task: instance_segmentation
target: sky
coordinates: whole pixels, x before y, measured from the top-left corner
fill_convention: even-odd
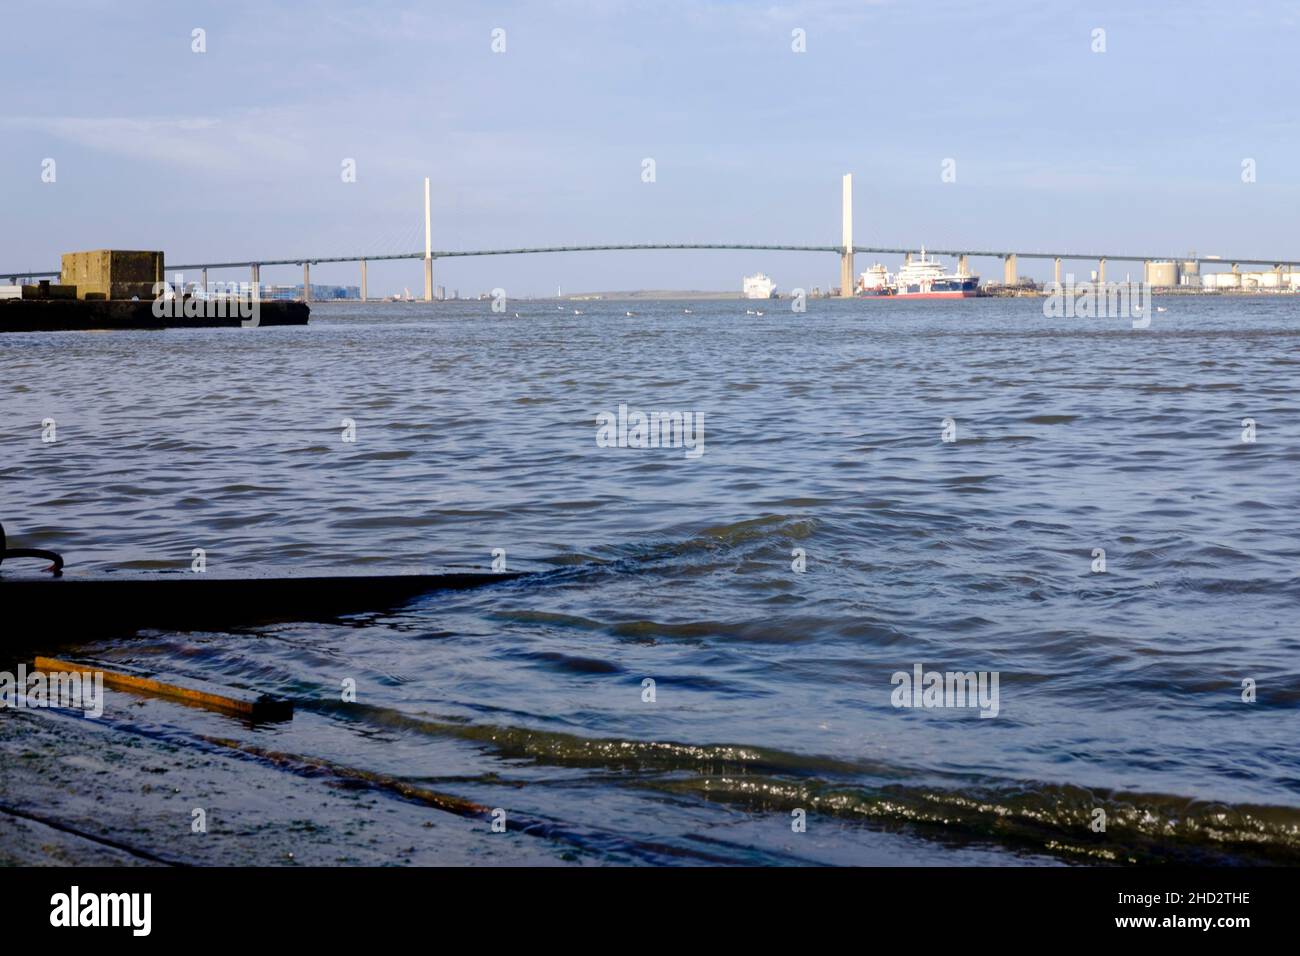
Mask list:
[[[841,175],[854,173],[854,239],[860,245],[1042,249],[1300,259],[1295,213],[1300,205],[1300,5],[1293,3],[1112,2],[837,0],[779,3],[694,0],[507,2],[200,2],[6,0],[0,75],[0,270],[55,269],[64,251],[112,247],[164,250],[169,263],[423,251],[423,177],[432,179],[433,247],[448,250],[626,242],[716,242],[838,244]],[[435,263],[435,282],[470,296],[499,286],[514,296],[625,289],[739,289],[743,275],[763,270],[784,290],[837,284],[838,259],[826,253],[646,251],[451,259]],[[371,264],[370,294],[422,288],[421,263]],[[312,281],[357,285],[356,264],[315,266]],[[301,282],[301,268],[263,269],[263,282]],[[1050,264],[1021,263],[1021,273],[1046,277]],[[998,263],[974,259],[973,269],[996,278]],[[654,182],[643,179],[644,160],[654,160]],[[795,30],[804,31],[806,52],[795,52]],[[1140,266],[1108,266],[1111,279]]]

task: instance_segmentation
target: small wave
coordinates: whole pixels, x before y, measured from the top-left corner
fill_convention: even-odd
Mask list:
[[[556,652],[530,652],[516,655],[523,659],[535,662],[555,671],[582,674],[603,674],[610,675],[624,673],[624,669],[617,664],[599,659],[566,655]]]
[[[1082,863],[1300,864],[1300,810],[1287,807],[1218,803],[1171,795],[1137,793],[1042,782],[986,781],[972,775],[944,775],[938,784],[907,768],[883,762],[851,761],[745,745],[597,738],[519,727],[444,722],[384,708],[313,701],[314,709],[410,732],[456,737],[489,749],[502,759],[527,759],[547,765],[633,772],[627,779],[639,789],[735,804],[756,812],[787,813],[796,808],[884,827],[909,827],[930,835],[983,840],[1036,849]],[[1104,832],[1093,830],[1098,820],[1104,820]]]
[[[355,460],[364,461],[392,461],[405,460],[414,457],[415,451],[407,450],[377,451],[355,456]]]
[[[1027,423],[1049,425],[1070,423],[1078,419],[1079,415],[1065,414],[1047,414],[1032,416],[1023,420]]]

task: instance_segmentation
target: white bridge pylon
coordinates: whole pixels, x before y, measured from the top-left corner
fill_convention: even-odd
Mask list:
[[[842,184],[842,236],[843,242],[841,255],[840,284],[840,297],[852,297],[854,282],[854,249],[852,239],[852,173],[843,175]]]

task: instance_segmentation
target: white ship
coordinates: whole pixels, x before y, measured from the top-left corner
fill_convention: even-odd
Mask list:
[[[743,280],[743,297],[747,299],[768,299],[773,298],[776,286],[766,274],[759,273],[752,276],[746,276]]]
[[[863,296],[887,296],[893,294],[893,286],[892,277],[883,264],[877,262],[868,270],[860,274],[857,290],[857,294]]]
[[[979,276],[960,274],[948,274],[941,263],[935,258],[927,258],[923,245],[918,259],[911,259],[900,268],[894,286],[894,295],[901,297],[924,298],[963,298],[978,296]]]

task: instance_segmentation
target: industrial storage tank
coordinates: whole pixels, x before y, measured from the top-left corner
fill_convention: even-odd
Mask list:
[[[1146,263],[1146,283],[1153,287],[1169,288],[1178,285],[1178,265],[1171,261],[1153,261]]]
[[[1215,287],[1219,289],[1236,289],[1241,287],[1241,277],[1239,273],[1227,272],[1215,273]]]
[[[1268,272],[1252,273],[1252,277],[1256,277],[1260,288],[1273,289],[1279,288],[1281,284],[1281,275],[1273,270]]]

